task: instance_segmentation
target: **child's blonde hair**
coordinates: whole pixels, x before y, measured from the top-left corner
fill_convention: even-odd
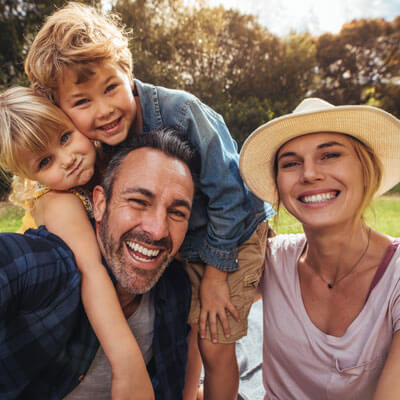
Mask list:
[[[62,111],[47,99],[35,93],[33,89],[22,87],[15,87],[5,91],[0,94],[0,167],[23,178],[29,177],[29,171],[26,158],[28,152],[39,154],[45,152],[51,139],[54,135],[63,133],[69,129],[68,118]]]
[[[91,75],[90,64],[94,63],[111,62],[118,66],[128,74],[132,74],[132,55],[129,49],[128,31],[122,25],[117,15],[102,15],[95,8],[78,3],[72,2],[48,17],[45,23],[36,36],[31,46],[25,62],[25,70],[34,89],[41,92],[53,101],[57,103],[57,91],[59,80],[62,79],[64,67],[72,67],[76,71],[79,81],[85,81]]]

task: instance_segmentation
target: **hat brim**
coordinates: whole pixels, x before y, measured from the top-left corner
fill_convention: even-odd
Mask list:
[[[339,106],[324,110],[290,114],[275,119],[263,125],[257,129],[248,137],[243,146],[240,155],[240,170],[244,181],[249,188],[257,197],[274,205],[278,202],[278,198],[274,175],[274,165],[276,153],[283,144],[297,137],[312,133],[327,132],[347,134],[370,146],[383,164],[383,172],[382,181],[376,195],[383,194],[400,181],[400,121],[390,114],[378,108],[369,106]]]

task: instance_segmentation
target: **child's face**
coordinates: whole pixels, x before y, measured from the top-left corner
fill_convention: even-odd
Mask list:
[[[70,118],[79,131],[89,138],[98,140],[112,146],[120,143],[126,139],[131,125],[136,119],[136,105],[132,91],[133,85],[132,75],[125,72],[117,66],[111,63],[100,63],[94,65],[91,69],[93,73],[89,80],[79,83],[77,73],[71,68],[65,68],[63,79],[58,82],[58,97],[59,105]]]
[[[52,189],[64,191],[74,187],[86,184],[92,177],[94,173],[96,155],[94,146],[92,142],[78,131],[69,123],[71,129],[53,136],[46,152],[39,154],[28,152],[24,155],[24,159],[28,161],[29,178],[48,186]]]

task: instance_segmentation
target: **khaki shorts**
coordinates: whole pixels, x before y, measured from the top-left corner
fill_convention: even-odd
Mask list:
[[[256,295],[256,290],[264,268],[266,243],[269,227],[267,222],[262,222],[250,238],[239,247],[238,252],[238,261],[239,269],[233,272],[229,272],[227,279],[231,297],[231,301],[239,313],[240,317],[240,322],[236,321],[228,311],[227,314],[231,333],[230,337],[226,339],[223,332],[222,325],[218,318],[217,327],[218,343],[232,343],[236,341],[247,334],[247,318],[252,304]],[[192,285],[192,299],[189,320],[189,324],[199,324],[200,308],[199,292],[201,280],[203,275],[205,264],[201,262],[197,263],[186,263],[186,269]],[[207,328],[206,338],[210,340],[210,332]]]

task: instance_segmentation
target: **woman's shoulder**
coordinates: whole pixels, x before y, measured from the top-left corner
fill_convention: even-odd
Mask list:
[[[302,233],[295,234],[280,234],[268,239],[268,245],[271,250],[275,252],[278,251],[285,251],[298,249],[298,248],[303,246],[305,242],[305,235]]]

